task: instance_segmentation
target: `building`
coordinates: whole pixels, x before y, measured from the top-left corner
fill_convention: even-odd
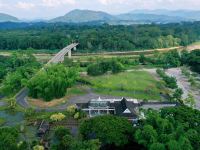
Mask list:
[[[79,109],[81,109],[87,113],[89,117],[94,117],[96,116],[110,114],[125,117],[129,120],[132,121],[137,121],[140,114],[139,109],[141,108],[145,109],[149,109],[150,108],[159,110],[160,109],[166,107],[174,107],[178,105],[177,103],[167,102],[139,102],[135,99],[128,99],[124,98],[120,99],[101,99],[100,97],[97,99],[93,99],[87,103],[80,103],[76,104]]]
[[[101,115],[109,114],[113,114],[114,115],[126,117],[130,120],[134,120],[137,119],[138,113],[138,106],[139,104],[137,100],[129,99],[121,98],[123,99],[104,99],[98,98],[100,99],[94,99],[90,101],[87,103],[80,103],[76,104],[79,109],[81,109],[86,112],[89,116],[89,117],[93,117]]]

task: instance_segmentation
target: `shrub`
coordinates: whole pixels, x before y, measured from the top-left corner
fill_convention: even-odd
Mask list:
[[[53,121],[62,121],[66,116],[64,114],[60,113],[56,114],[51,115],[50,119]]]
[[[173,89],[179,88],[178,87],[176,78],[172,77],[170,77],[167,75],[166,74],[164,71],[165,70],[157,69],[156,71],[159,76],[163,79],[166,84],[167,87]]]
[[[44,150],[44,147],[39,145],[37,145],[33,147],[33,150]]]
[[[69,106],[67,108],[67,112],[68,112],[72,115],[74,115],[76,111],[76,106],[74,105]]]

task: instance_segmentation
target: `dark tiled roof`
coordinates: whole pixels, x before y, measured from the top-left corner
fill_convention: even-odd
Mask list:
[[[138,105],[128,101],[127,101],[124,97],[121,101],[112,103],[112,105],[111,103],[112,107],[115,107],[116,113],[117,115],[127,117],[135,117],[136,119],[137,115],[137,111],[136,113],[135,109]],[[131,112],[129,113],[124,113],[125,109],[126,111],[127,109]]]

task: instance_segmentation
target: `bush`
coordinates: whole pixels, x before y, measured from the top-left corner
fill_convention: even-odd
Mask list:
[[[159,76],[163,79],[166,84],[167,87],[173,89],[179,88],[178,87],[176,78],[172,77],[170,77],[167,75],[166,74],[164,71],[165,70],[157,69],[156,71]]]
[[[51,115],[50,119],[53,121],[62,121],[66,116],[64,114],[60,113],[56,114]]]
[[[122,71],[123,71],[124,67],[123,67],[122,63],[114,59],[113,60],[107,61],[102,61],[98,62],[95,64],[89,65],[87,69],[87,71],[88,75],[95,76],[102,75],[109,71],[112,71],[112,73],[118,73]]]
[[[33,150],[44,150],[44,147],[39,145],[37,145],[33,147]]]
[[[75,105],[72,105],[67,107],[67,112],[68,112],[72,115],[74,115],[76,113],[76,109],[77,109]]]
[[[66,135],[70,135],[70,133],[69,129],[68,129],[64,127],[60,126],[56,128],[55,133],[56,138],[59,138],[57,139],[62,140],[62,138]]]
[[[124,67],[123,66],[120,62],[114,61],[112,63],[112,68],[111,69],[112,73],[118,73],[124,70]]]

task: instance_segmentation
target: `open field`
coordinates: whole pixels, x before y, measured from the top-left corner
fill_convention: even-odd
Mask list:
[[[163,83],[156,80],[152,75],[145,71],[134,71],[130,72],[125,72],[114,75],[106,75],[95,77],[87,77],[87,79],[92,85],[92,86],[95,90],[95,92],[108,95],[119,96],[123,97],[124,96],[135,98],[143,100],[162,100],[160,93],[166,94],[167,90],[165,90]]]

